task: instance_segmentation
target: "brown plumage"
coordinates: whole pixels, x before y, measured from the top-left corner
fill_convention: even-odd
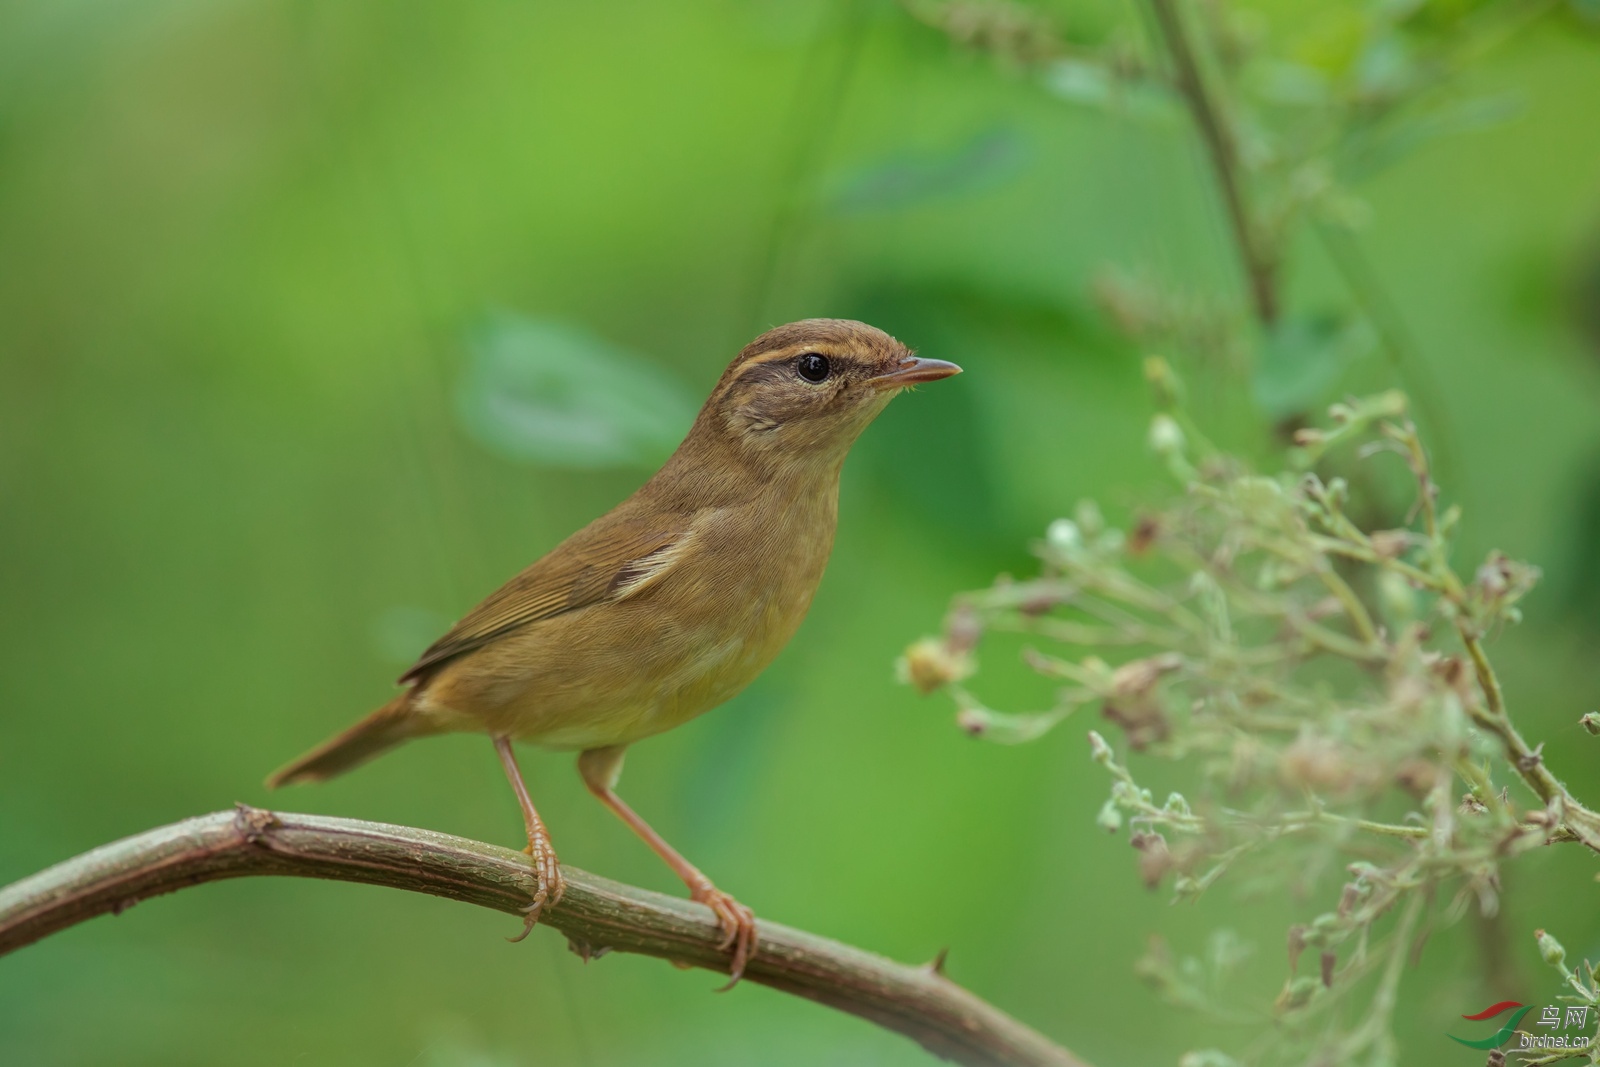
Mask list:
[[[540,888],[528,910],[527,933],[543,906],[557,904],[563,885],[548,834],[529,799],[512,755],[511,740],[580,751],[579,768],[587,786],[655,849],[715,913],[733,952],[730,970],[736,981],[756,943],[753,916],[662,841],[614,792],[626,746],[716,707],[747,685],[788,642],[807,610],[832,548],[840,467],[853,441],[901,388],[958,373],[954,364],[919,358],[881,330],[853,321],[816,319],[781,326],[752,341],[728,366],[675,455],[630,498],[570,537],[483,601],[432,646],[401,679],[407,690],[354,726],[272,775],[269,786],[324,779],[349,769],[406,739],[453,730],[489,733],[521,802]]]

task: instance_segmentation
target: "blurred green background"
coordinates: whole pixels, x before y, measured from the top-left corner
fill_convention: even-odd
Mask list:
[[[1085,495],[1120,516],[1161,481],[1142,444],[1148,411],[1137,350],[1118,338],[1089,295],[1102,268],[1155,269],[1200,293],[1238,294],[1237,271],[1202,160],[1180,114],[1134,121],[1072,106],[884,4],[711,0],[670,4],[12,0],[0,15],[0,884],[113,838],[240,801],[419,825],[516,845],[521,820],[486,740],[459,736],[417,743],[335,783],[268,798],[264,774],[381,701],[409,657],[485,592],[632,490],[662,458],[729,357],[761,328],[807,315],[860,316],[969,373],[895,402],[846,465],[837,550],[808,622],[771,670],[732,704],[633,750],[621,792],[702,867],[762,915],[913,961],[948,947],[952,976],[1102,1065],[1171,1064],[1184,1048],[1242,1036],[1158,1003],[1131,971],[1152,931],[1192,953],[1226,925],[1258,948],[1243,993],[1269,1001],[1282,979],[1282,930],[1316,903],[1215,894],[1184,910],[1140,890],[1127,843],[1093,826],[1105,786],[1075,722],[1027,748],[978,745],[892,677],[896,652],[938,623],[950,594],[1029,567],[1026,542]],[[869,1025],[748,984],[717,998],[715,976],[616,954],[585,966],[549,931],[507,946],[514,920],[446,902],[346,884],[256,880],[206,887],[86,924],[0,961],[0,1061],[9,1064],[913,1064],[926,1056]],[[1600,34],[1575,13],[1529,26],[1469,74],[1473,89],[1521,101],[1503,122],[1429,144],[1361,189],[1373,208],[1366,248],[1415,336],[1452,427],[1448,490],[1468,505],[1461,560],[1498,546],[1547,568],[1525,626],[1495,646],[1517,715],[1581,796],[1600,797],[1600,766],[1575,721],[1600,695]],[[673,893],[671,874],[582,790],[568,755],[528,753],[523,765],[565,861]],[[1550,926],[1577,955],[1600,941],[1590,861],[1569,848],[1519,861],[1506,891],[1517,966],[1533,972],[1532,926]],[[1405,987],[1400,1022],[1408,1062],[1442,1062],[1439,1033],[1489,989],[1469,924],[1435,937]],[[1257,425],[1244,385],[1216,380],[1199,389],[1201,418]],[[1039,698],[1024,672],[993,661],[982,690],[998,707]],[[1291,302],[1307,304],[1338,287],[1313,255],[1288,279]],[[1285,2],[1279,23],[1320,17]]]

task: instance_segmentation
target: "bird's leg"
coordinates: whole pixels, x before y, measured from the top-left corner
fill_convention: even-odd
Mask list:
[[[691,899],[711,907],[724,934],[719,949],[732,950],[729,989],[739,981],[756,947],[757,933],[753,911],[716,887],[706,876],[668,843],[614,792],[621,771],[625,746],[611,746],[582,752],[578,760],[579,771],[590,791],[649,845],[689,887]]]
[[[531,903],[524,909],[525,925],[521,934],[508,940],[516,942],[526,937],[536,923],[544,907],[558,905],[566,887],[549,834],[532,803],[515,758],[509,737],[495,736],[492,740],[522,809],[529,843],[526,849],[532,860],[538,887]]]

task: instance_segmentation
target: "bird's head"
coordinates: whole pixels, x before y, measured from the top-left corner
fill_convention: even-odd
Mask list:
[[[778,327],[756,338],[731,362],[701,413],[696,429],[721,435],[737,449],[770,462],[816,464],[836,467],[859,434],[901,389],[961,372],[956,364],[921,357],[881,330],[854,320],[809,319]]]

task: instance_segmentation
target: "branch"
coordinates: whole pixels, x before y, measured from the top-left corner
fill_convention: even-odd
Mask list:
[[[1248,212],[1242,186],[1241,166],[1236,144],[1217,103],[1206,86],[1189,34],[1175,0],[1149,0],[1161,36],[1172,61],[1177,88],[1187,102],[1215,173],[1248,284],[1255,316],[1263,326],[1271,327],[1278,319],[1279,309],[1275,261]]]
[[[1600,852],[1600,814],[1585,806],[1543,763],[1542,744],[1536,748],[1530,747],[1510,717],[1501,686],[1478,636],[1464,621],[1457,620],[1458,633],[1471,658],[1480,688],[1485,697],[1486,707],[1472,706],[1467,709],[1475,724],[1495,735],[1500,743],[1507,763],[1555,815],[1550,841],[1577,840],[1596,852]]]
[[[509,849],[426,830],[347,819],[271,812],[241,805],[235,810],[200,816],[105,845],[0,890],[0,956],[100,914],[117,914],[147,897],[226,878],[272,875],[310,877],[389,886],[465,902],[518,916],[535,889],[527,857]],[[772,923],[761,922],[758,949],[745,970],[750,981],[826,1004],[912,1038],[937,1056],[975,1066],[1086,1067],[1079,1058],[945,978],[936,966],[907,966],[843,944]],[[615,948],[726,973],[729,958],[717,948],[721,931],[707,907],[563,867],[568,889],[560,905],[546,910],[540,922],[559,930],[585,959]]]

